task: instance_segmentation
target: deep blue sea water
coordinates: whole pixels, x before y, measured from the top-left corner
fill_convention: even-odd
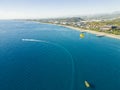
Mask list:
[[[33,22],[19,21],[0,21],[0,90],[89,90],[87,89],[94,90],[120,90],[120,40],[115,39],[111,38],[105,37],[100,38],[93,34],[85,33],[85,38],[81,39],[79,36],[81,32],[74,30],[54,25],[45,24],[41,24]],[[86,88],[83,84],[86,79],[94,87],[90,88]]]

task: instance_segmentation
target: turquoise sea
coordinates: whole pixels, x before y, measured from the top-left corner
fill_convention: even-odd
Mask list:
[[[0,21],[0,90],[90,90],[120,90],[120,40],[115,39],[106,37],[102,37],[100,38],[93,34],[85,33],[85,38],[79,38],[81,32],[63,27],[54,25],[35,23],[36,22],[18,21],[9,21]],[[91,84],[91,88],[86,88],[84,84],[85,79]]]

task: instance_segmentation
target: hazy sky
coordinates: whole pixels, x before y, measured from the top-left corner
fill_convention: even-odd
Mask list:
[[[71,16],[81,15],[90,14],[88,15],[99,13],[108,13],[116,11],[120,11],[120,0],[0,0],[0,19],[5,19],[22,18],[43,18],[54,17]]]

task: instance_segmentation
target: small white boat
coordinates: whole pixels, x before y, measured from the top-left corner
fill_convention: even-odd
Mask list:
[[[98,37],[104,37],[106,35],[95,35]]]

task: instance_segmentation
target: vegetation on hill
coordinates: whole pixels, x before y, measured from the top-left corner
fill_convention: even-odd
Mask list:
[[[81,18],[79,17],[74,17],[58,18],[42,19],[38,19],[28,20],[31,21],[35,21],[45,23],[49,23],[63,25],[67,25],[80,28],[85,29],[93,30],[101,32],[109,33],[113,34],[120,35],[120,12],[112,14],[97,15],[93,16],[85,16]]]
[[[87,28],[85,29],[88,29],[98,31],[109,33],[116,34],[116,35],[120,35],[120,19],[116,19],[112,20],[102,21],[97,22],[95,21],[91,22],[87,22],[86,24]],[[107,29],[108,27],[108,30],[101,30],[102,28],[106,28]]]

